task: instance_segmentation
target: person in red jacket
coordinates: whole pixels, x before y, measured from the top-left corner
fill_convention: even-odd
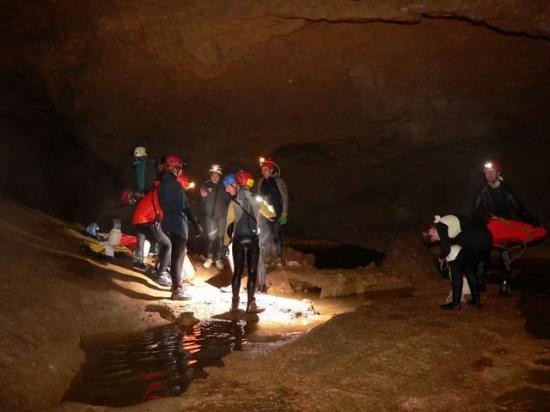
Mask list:
[[[159,181],[155,181],[153,189],[144,196],[139,202],[135,210],[132,222],[136,230],[138,243],[136,249],[134,267],[139,268],[146,268],[144,261],[144,243],[146,239],[153,243],[157,242],[160,246],[160,252],[156,280],[160,284],[164,286],[172,286],[171,277],[167,271],[171,256],[172,244],[169,238],[163,231],[161,227],[163,212],[159,205],[158,192]]]

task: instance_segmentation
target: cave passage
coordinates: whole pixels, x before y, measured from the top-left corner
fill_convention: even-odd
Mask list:
[[[374,262],[377,266],[381,265],[385,258],[385,254],[374,249],[368,249],[357,245],[345,244],[346,245],[331,246],[309,245],[295,245],[291,248],[303,253],[315,255],[314,266],[318,269],[352,269],[367,266]]]

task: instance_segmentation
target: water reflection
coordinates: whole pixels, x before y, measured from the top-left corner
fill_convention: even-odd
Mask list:
[[[245,335],[250,332],[245,322],[217,320],[203,322],[184,329],[177,325],[170,325],[149,330],[142,334],[121,338],[83,341],[81,345],[86,354],[86,361],[72,383],[71,387],[65,395],[64,400],[98,405],[125,406],[169,396],[176,396],[184,392],[193,379],[207,377],[206,372],[202,368],[206,366],[223,366],[222,358],[234,350],[239,350],[245,339]]]

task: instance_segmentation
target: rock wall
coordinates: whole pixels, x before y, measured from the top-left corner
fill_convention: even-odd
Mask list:
[[[293,196],[289,231],[302,235],[327,237],[381,247],[400,230],[411,230],[435,212],[468,211],[476,188],[483,182],[478,168],[485,158],[496,156],[505,163],[506,175],[535,214],[548,210],[549,198],[540,186],[549,187],[542,159],[549,154],[550,121],[546,113],[550,102],[550,7],[547,1],[313,1],[155,1],[58,1],[4,1],[0,7],[2,68],[42,87],[56,112],[69,124],[76,143],[112,170],[121,186],[131,181],[129,150],[142,143],[154,154],[181,153],[190,164],[189,175],[199,181],[209,163],[217,161],[230,168],[253,167],[258,154],[273,154],[279,160]],[[102,183],[114,175],[104,171],[105,179],[98,179],[96,192],[106,198],[113,195]],[[98,200],[86,203],[92,211],[109,209]]]

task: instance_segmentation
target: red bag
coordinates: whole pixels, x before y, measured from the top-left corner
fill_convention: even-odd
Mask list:
[[[496,247],[500,247],[505,244],[527,244],[535,241],[544,239],[548,233],[544,227],[536,227],[521,221],[509,220],[498,218],[493,218],[488,222],[487,227],[492,234],[493,238],[493,245]]]
[[[132,251],[136,250],[137,244],[137,240],[136,236],[130,235],[122,234],[121,241],[121,245],[125,246],[131,250]]]

